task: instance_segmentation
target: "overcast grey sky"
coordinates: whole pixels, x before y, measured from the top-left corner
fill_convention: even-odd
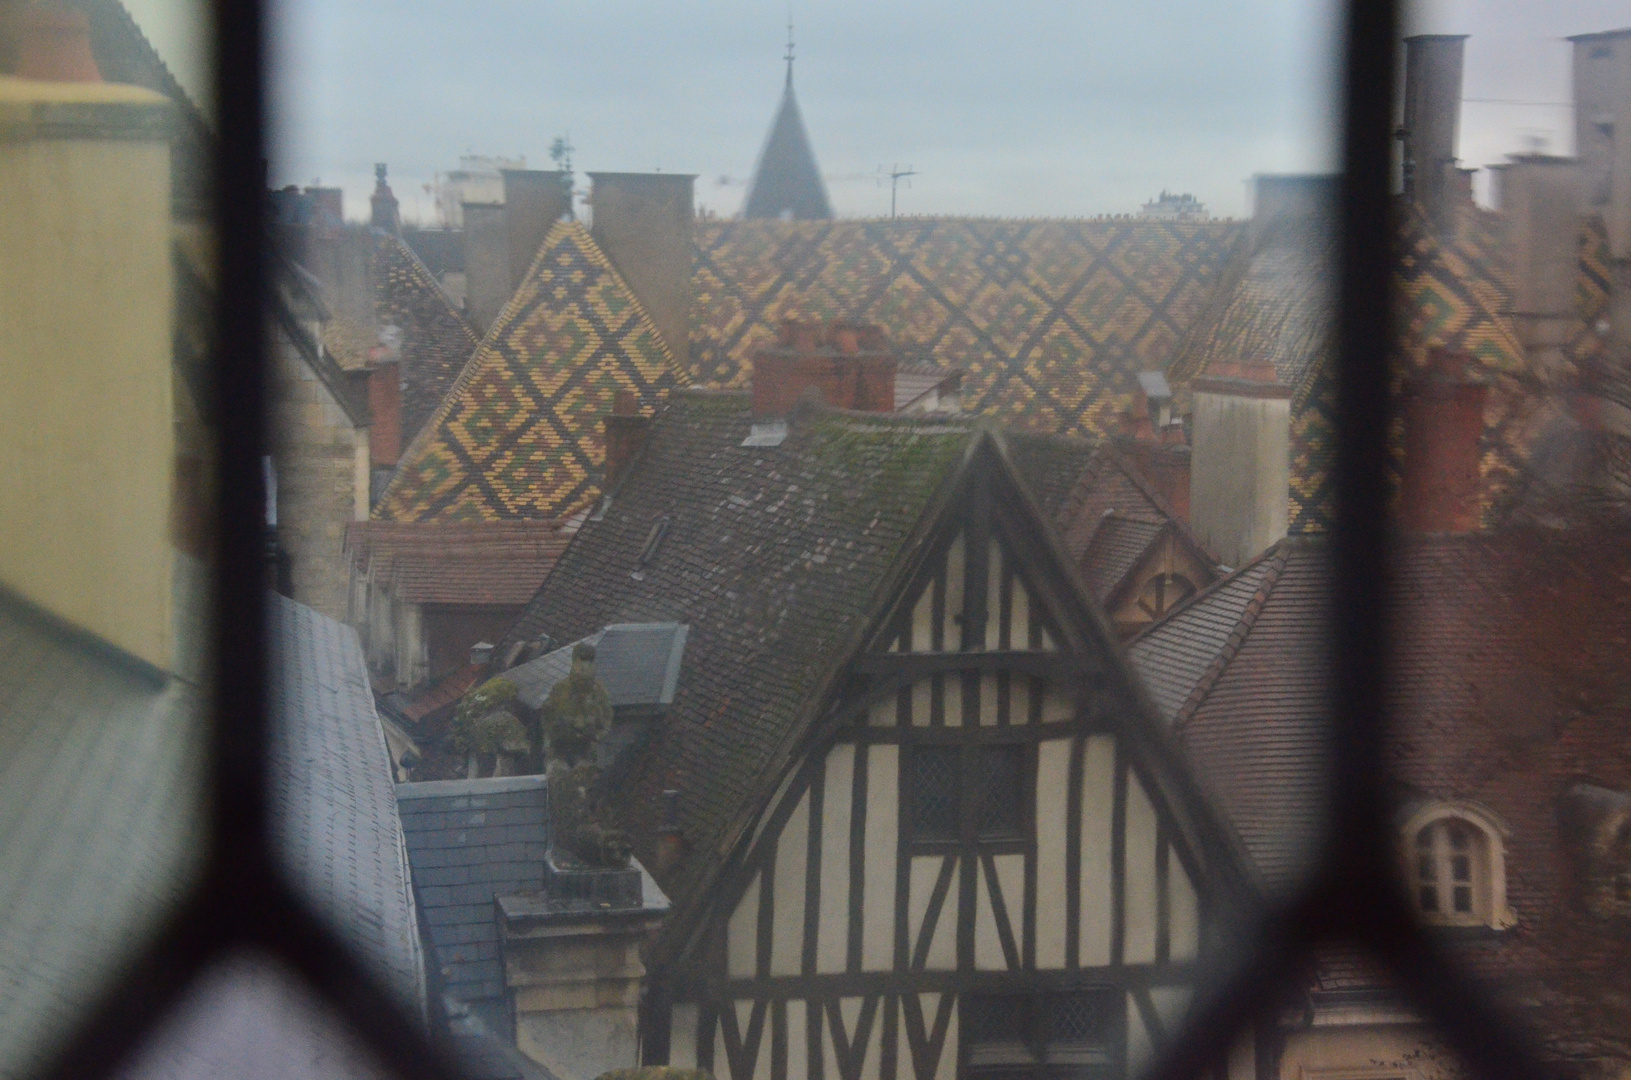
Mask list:
[[[797,94],[837,211],[848,216],[887,214],[889,193],[872,180],[879,166],[912,165],[921,173],[900,196],[902,213],[1069,216],[1129,212],[1163,188],[1193,192],[1221,215],[1249,213],[1246,183],[1252,173],[1335,169],[1337,9],[1329,0],[1272,0],[1225,6],[1210,0],[970,4],[908,0],[795,0]],[[570,133],[579,171],[655,169],[698,173],[698,203],[724,214],[735,211],[781,90],[787,0],[584,0],[574,5],[521,0],[274,0],[273,180],[343,185],[351,215],[364,214],[374,161],[385,161],[407,212],[430,212],[422,185],[465,153],[519,155],[544,168],[551,139]],[[1557,153],[1572,150],[1566,35],[1631,25],[1631,0],[1433,0],[1415,5],[1413,30],[1469,34],[1461,155],[1478,167],[1537,143]],[[128,0],[155,41],[186,42],[185,14],[197,0]],[[173,59],[188,85],[201,85],[203,66]]]

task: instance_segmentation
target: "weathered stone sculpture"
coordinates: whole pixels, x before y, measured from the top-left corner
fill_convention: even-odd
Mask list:
[[[571,669],[567,677],[553,687],[540,710],[542,732],[547,743],[549,794],[552,822],[552,843],[556,851],[591,867],[622,867],[628,864],[630,845],[626,834],[608,824],[604,799],[599,789],[600,770],[594,759],[597,744],[611,727],[612,709],[606,689],[594,674],[595,647],[585,644],[574,647]]]
[[[529,746],[524,727],[511,710],[517,698],[518,689],[510,680],[499,677],[487,681],[459,701],[450,733],[450,741],[453,749],[468,756],[467,776],[472,779],[477,777],[479,757],[484,754],[495,754],[495,772],[501,770],[505,758],[527,753]]]

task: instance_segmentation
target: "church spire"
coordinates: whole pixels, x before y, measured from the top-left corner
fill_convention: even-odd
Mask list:
[[[748,186],[742,212],[743,218],[828,219],[833,215],[819,168],[816,163],[795,97],[792,79],[794,52],[793,24],[790,17],[785,58],[786,70],[783,96]]]

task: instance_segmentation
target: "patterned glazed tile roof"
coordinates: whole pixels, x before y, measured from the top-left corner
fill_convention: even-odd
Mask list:
[[[742,446],[752,421],[748,394],[690,389],[670,396],[659,410],[638,467],[630,470],[601,521],[588,520],[500,649],[547,634],[555,642],[577,641],[618,622],[684,622],[690,627],[673,704],[649,749],[634,764],[620,810],[636,839],[636,854],[645,860],[661,814],[661,790],[679,789],[678,814],[694,856],[661,882],[678,904],[713,867],[726,832],[759,790],[767,767],[869,613],[914,530],[977,436],[968,420],[852,414],[802,407],[792,415],[787,440],[775,448]],[[654,555],[639,563],[655,523],[669,521]]]
[[[372,521],[352,523],[347,530],[346,545],[357,573],[371,575],[376,584],[389,587],[392,595],[405,602],[471,605],[520,605],[529,601],[572,537],[555,521],[513,521],[464,523],[407,523]]]
[[[1228,257],[1246,235],[1243,224],[1096,220],[905,219],[876,221],[791,222],[750,220],[698,223],[691,355],[699,385],[743,386],[749,379],[751,353],[772,341],[779,320],[842,317],[879,325],[908,359],[964,369],[962,408],[998,418],[1006,425],[1079,436],[1108,434],[1129,403],[1140,371],[1166,368],[1213,293]]]
[[[610,412],[617,389],[634,390],[648,405],[685,381],[650,319],[618,273],[579,223],[563,222],[552,227],[528,273],[436,410],[409,446],[374,512],[377,519],[402,522],[445,521],[549,520],[568,516],[595,498],[604,454],[601,417]]]

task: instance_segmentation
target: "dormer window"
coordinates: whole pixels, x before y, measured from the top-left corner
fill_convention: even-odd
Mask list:
[[[1505,929],[1516,922],[1506,903],[1502,830],[1489,812],[1466,804],[1435,804],[1413,813],[1404,830],[1412,903],[1420,918],[1434,925]]]

